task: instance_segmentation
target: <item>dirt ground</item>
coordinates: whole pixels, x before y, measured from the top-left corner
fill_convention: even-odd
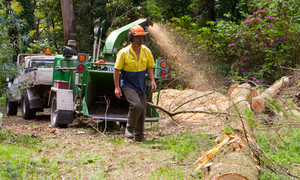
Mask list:
[[[209,111],[224,112],[229,105],[229,101],[227,97],[219,93],[210,91],[203,92],[194,90],[181,90],[169,89],[161,91],[159,105],[170,111],[189,110],[204,110]],[[167,132],[185,128],[189,128],[202,131],[209,134],[218,134],[222,127],[222,118],[217,116],[202,113],[194,114],[180,114],[173,117],[173,120],[163,112],[159,111],[161,117],[158,123],[147,123],[146,126],[149,127],[156,125],[159,127],[154,130],[146,131],[146,135],[152,139],[155,138],[155,134],[161,133],[163,131]],[[17,133],[27,133],[36,136],[48,134],[63,134],[71,131],[76,133],[76,128],[64,129],[52,128],[50,125],[50,109],[46,109],[45,112],[38,112],[35,120],[25,120],[21,117],[20,110],[17,116],[12,116],[8,117],[4,115],[3,122],[3,129]],[[155,93],[153,99],[154,102],[156,102],[157,93]],[[2,107],[1,112],[5,115],[5,111]],[[186,104],[183,104],[191,100],[194,100]],[[182,106],[180,108],[176,109],[178,106]],[[77,123],[79,122],[75,121],[73,122]]]
[[[54,157],[49,163],[60,169],[58,175],[47,175],[46,177],[54,178],[69,179],[86,177],[93,178],[109,178],[121,177],[121,179],[131,179],[134,177],[139,177],[139,179],[150,179],[156,177],[155,172],[161,173],[162,169],[170,169],[184,174],[184,179],[195,179],[190,176],[194,169],[189,166],[197,157],[193,157],[187,161],[191,163],[183,165],[175,161],[176,153],[166,150],[160,148],[156,148],[157,144],[153,143],[150,148],[142,146],[127,139],[124,134],[124,128],[112,131],[106,131],[105,136],[86,124],[79,126],[77,120],[67,128],[63,129],[59,128],[52,128],[50,124],[50,109],[46,109],[44,113],[37,113],[36,120],[23,120],[19,109],[17,116],[6,117],[4,108],[0,110],[4,115],[3,120],[2,129],[10,133],[17,135],[28,135],[40,139],[41,143],[46,147],[40,149],[37,154],[31,155],[42,159],[46,157]],[[222,118],[215,116],[204,114],[182,114],[175,116],[173,120],[164,113],[160,112],[161,119],[156,123],[146,123],[145,135],[148,140],[155,142],[163,135],[169,134],[180,133],[187,129],[193,132],[198,133],[217,135],[220,131],[222,127]],[[179,110],[188,109],[209,110],[222,111],[225,107],[219,106],[220,102],[227,104],[226,98],[221,94],[209,92],[202,92],[191,90],[182,91],[176,90],[168,90],[161,93],[159,98],[166,99],[159,104],[171,111],[182,103],[194,98],[198,98],[198,100],[182,105]],[[163,177],[168,177],[168,175],[163,175]],[[207,145],[206,149],[211,148]],[[206,97],[206,93],[210,94]]]

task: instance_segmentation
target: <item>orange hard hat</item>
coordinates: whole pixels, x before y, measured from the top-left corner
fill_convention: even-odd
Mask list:
[[[132,27],[129,31],[129,37],[130,35],[137,36],[144,36],[148,34],[144,31],[144,30],[142,26],[138,25],[136,25],[132,26]]]

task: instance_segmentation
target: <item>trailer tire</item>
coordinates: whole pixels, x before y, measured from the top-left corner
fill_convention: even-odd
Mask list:
[[[6,112],[7,116],[10,116],[17,115],[18,105],[18,103],[17,102],[13,102],[8,99],[10,98],[7,98],[6,101]]]
[[[51,126],[54,127],[67,128],[67,125],[69,124],[61,124],[59,123],[62,118],[63,118],[62,113],[64,111],[57,111],[57,106],[56,95],[54,95],[53,99],[52,97],[51,108]]]
[[[30,109],[30,105],[27,93],[24,93],[22,96],[21,101],[21,105],[22,117],[27,120],[32,119],[34,119],[36,116],[36,110],[32,109]]]

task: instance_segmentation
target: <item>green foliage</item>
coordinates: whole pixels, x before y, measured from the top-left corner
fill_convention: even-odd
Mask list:
[[[13,29],[15,29],[22,26],[19,24],[21,23],[19,19],[16,18],[16,13],[13,12],[13,10],[10,14],[6,14],[6,10],[7,12],[8,10],[4,3],[1,0],[0,4],[0,8],[4,10],[1,10],[0,13],[0,22],[1,20],[0,27],[0,37],[1,35],[0,42],[0,63],[7,62],[7,61],[11,62],[13,59],[14,51],[14,47],[12,43],[11,42],[11,37],[9,36],[9,32]]]
[[[279,1],[272,2],[268,1],[256,1],[252,3],[241,1],[236,1],[216,2],[215,7],[217,7],[217,17],[223,17],[216,22],[207,21],[205,25],[190,15],[186,15],[172,18],[172,22],[176,30],[182,31],[182,34],[192,39],[195,44],[205,44],[203,45],[210,48],[206,49],[213,54],[212,58],[216,61],[214,65],[220,73],[227,76],[231,79],[239,79],[244,78],[262,83],[271,83],[280,77],[289,73],[284,67],[298,67],[299,63],[299,44],[299,16],[299,4],[292,0],[283,2]],[[189,7],[194,11],[206,1],[195,1]],[[244,10],[239,12],[235,12],[233,4],[236,4],[235,9]],[[250,15],[246,15],[253,10],[257,11]],[[242,15],[247,18],[240,22]],[[260,8],[264,8],[267,10],[256,10]],[[219,13],[228,13],[224,16]],[[230,21],[222,21],[224,20],[232,20]]]
[[[192,14],[192,11],[187,7],[190,5],[191,1],[189,0],[175,0],[177,1],[171,0],[166,0],[162,1],[158,1],[158,7],[161,7],[161,13],[163,17],[163,20],[167,21],[175,17],[179,18],[186,15]]]
[[[194,33],[196,29],[197,26],[196,23],[194,23],[192,18],[190,16],[186,15],[184,16],[183,16],[179,18],[173,17],[171,20],[176,26],[175,30],[186,31],[184,32],[188,31],[190,33]]]
[[[45,54],[45,50],[48,48],[49,48],[51,52],[55,52],[55,49],[51,48],[49,40],[46,38],[47,39],[35,40],[31,43],[29,45],[27,51],[27,53],[32,54]]]
[[[5,107],[6,103],[6,97],[2,97],[4,96],[0,97],[0,107]]]
[[[144,17],[148,17],[152,20],[150,21],[157,22],[162,21],[164,19],[163,16],[162,11],[163,9],[160,5],[159,7],[159,2],[158,2],[155,0],[147,0],[142,3],[142,6],[143,10],[142,8],[143,15]]]
[[[236,33],[232,35],[232,43],[228,45],[229,47],[229,57],[233,62],[232,71],[237,70],[242,77],[257,81],[262,78],[266,78],[274,81],[284,74],[279,66],[294,67],[292,54],[296,50],[294,45],[298,39],[297,36],[297,32],[291,34],[289,25],[280,17],[270,17],[265,10],[260,10],[255,13],[244,21]]]
[[[34,29],[34,23],[35,25],[34,18],[33,5],[31,0],[18,0],[20,3],[22,10],[20,13],[20,19],[25,19],[26,23],[26,25],[22,28],[21,33],[22,34],[27,34],[29,31]]]
[[[291,67],[295,67],[296,65],[295,54],[297,54],[297,46],[299,31],[292,31],[293,25],[287,23],[283,17],[273,17],[269,15],[268,11],[264,10],[259,10],[250,15],[249,15],[247,19],[238,26],[228,26],[225,34],[221,31],[223,38],[225,38],[227,42],[219,47],[219,51],[223,53],[224,57],[223,61],[231,65],[231,76],[238,76],[259,82],[262,78],[267,81],[274,81],[286,73],[280,66]]]
[[[99,18],[102,20],[106,19],[106,23],[104,28],[104,32],[102,34],[102,40],[105,40],[106,36],[105,32],[106,32],[109,27],[109,24],[111,20],[107,13],[107,9],[105,8],[104,8],[108,2],[106,1],[108,0],[98,1],[88,1],[74,0],[74,5],[73,3],[74,9],[74,15],[76,27],[76,31],[77,51],[80,52],[89,53],[91,56],[93,52],[94,35],[93,33],[94,25],[94,21]],[[101,47],[103,47],[102,44]]]

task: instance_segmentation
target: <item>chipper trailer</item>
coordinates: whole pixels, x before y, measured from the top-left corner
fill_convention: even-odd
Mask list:
[[[70,41],[71,42],[70,46],[63,47],[62,51],[63,55],[57,55],[55,58],[52,83],[48,103],[51,108],[51,127],[65,127],[73,122],[74,115],[93,118],[97,120],[110,121],[117,121],[121,123],[127,123],[127,118],[129,105],[124,96],[120,99],[116,98],[114,94],[114,85],[113,74],[116,55],[121,46],[123,40],[127,38],[129,30],[133,25],[138,24],[144,27],[152,24],[148,19],[140,19],[131,23],[112,32],[108,37],[103,48],[103,59],[99,60],[84,53],[77,53],[74,48],[74,42]],[[147,111],[146,122],[155,122],[159,120],[159,115],[155,108],[148,106]],[[155,76],[157,81],[161,82],[164,69],[158,66],[154,67],[156,74]],[[147,95],[148,101],[152,102],[152,94],[150,86],[150,80],[148,79],[146,83],[147,89]],[[167,65],[167,60],[157,60],[157,63]],[[158,83],[158,91],[159,93],[161,83]]]

